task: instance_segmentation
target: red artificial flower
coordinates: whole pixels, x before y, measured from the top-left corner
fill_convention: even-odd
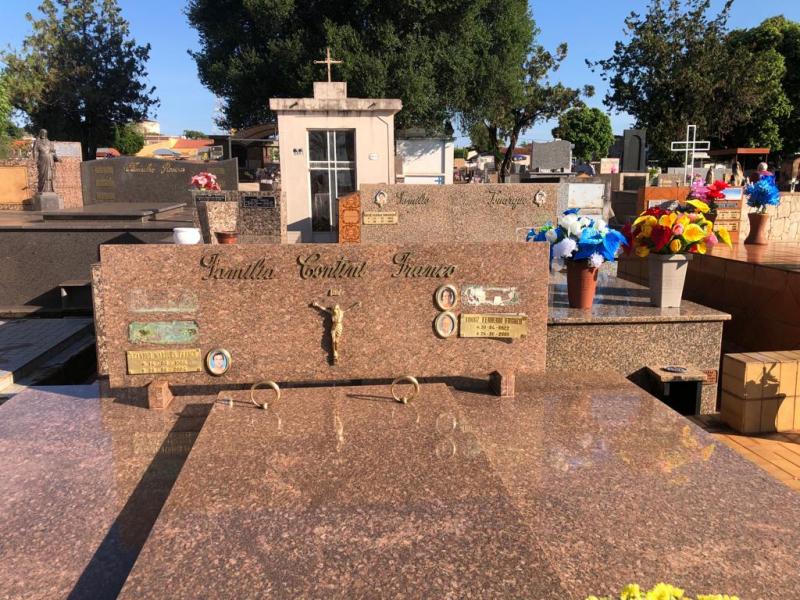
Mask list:
[[[652,229],[651,241],[654,245],[654,251],[658,252],[668,244],[672,237],[672,228],[660,225],[654,225]]]
[[[648,209],[644,212],[644,215],[653,216],[659,218],[664,215],[669,213],[671,211],[657,207],[652,208]]]
[[[708,186],[707,198],[712,199],[719,199],[724,198],[723,190],[728,188],[730,186],[723,181],[717,180]]]

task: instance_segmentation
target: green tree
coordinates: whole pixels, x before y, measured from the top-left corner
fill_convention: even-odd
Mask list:
[[[113,145],[122,155],[135,155],[144,147],[145,143],[144,136],[131,124],[120,125],[115,127],[115,131]]]
[[[184,130],[183,134],[185,138],[190,139],[204,139],[208,137],[205,133],[197,130]]]
[[[11,120],[11,116],[13,108],[9,96],[7,81],[4,73],[0,73],[0,158],[5,158],[8,154],[12,131],[14,126]]]
[[[5,53],[2,58],[7,68],[12,104],[26,115],[31,129],[47,128],[51,139],[80,140],[85,158],[94,158],[98,146],[110,145],[114,140],[115,125],[144,119],[158,101],[152,97],[155,89],[146,86],[146,63],[149,57],[150,45],[139,46],[130,36],[128,23],[122,16],[116,0],[42,0],[39,9],[41,18],[26,14],[33,29],[18,52]]]
[[[344,62],[333,67],[335,79],[348,81],[348,93],[354,97],[401,98],[404,107],[395,120],[398,128],[423,127],[431,131],[442,130],[473,89],[479,88],[481,74],[505,67],[493,50],[510,42],[501,36],[520,37],[523,53],[528,43],[525,0],[478,0],[466,3],[456,0],[296,0],[189,0],[186,12],[190,23],[199,31],[200,50],[193,53],[202,83],[224,101],[220,126],[227,128],[241,128],[273,120],[267,104],[270,97],[306,97],[314,81],[325,80],[325,66],[313,64],[324,57],[326,46],[330,46],[333,57]]]
[[[726,0],[718,14],[709,16],[710,0],[651,0],[644,17],[632,12],[625,20],[626,41],[616,41],[614,53],[607,59],[588,63],[592,68],[601,67],[603,77],[611,86],[604,103],[609,107],[633,116],[637,127],[647,128],[648,142],[654,156],[663,163],[678,161],[670,149],[670,141],[682,139],[688,122],[697,124],[700,134],[723,146],[734,142],[737,129],[763,115],[769,108],[768,104],[779,100],[774,92],[774,79],[781,69],[771,64],[767,74],[759,73],[762,56],[741,45],[728,43],[727,22],[733,0]]]
[[[461,108],[462,118],[466,129],[471,132],[476,127],[484,126],[489,139],[489,145],[495,156],[499,180],[503,183],[510,171],[514,152],[521,133],[539,121],[555,118],[565,111],[580,104],[581,90],[550,82],[550,74],[558,70],[567,53],[567,44],[561,44],[553,54],[534,42],[537,31],[526,5],[516,8],[523,10],[527,19],[530,36],[526,42],[521,44],[515,39],[514,43],[506,45],[498,65],[487,64],[487,68],[475,82],[466,102]],[[582,92],[587,95],[593,95],[593,89],[587,86]],[[505,152],[500,151],[502,144],[506,146]],[[520,4],[509,0],[510,5]]]
[[[759,26],[751,29],[731,31],[728,40],[732,51],[752,57],[753,62],[748,69],[748,74],[759,81],[764,102],[760,110],[752,121],[739,125],[732,135],[737,145],[770,146],[773,152],[791,154],[800,151],[800,80],[800,23],[790,21],[781,15],[764,20]]]
[[[596,108],[589,108],[584,106],[571,109],[560,116],[558,126],[552,130],[553,136],[572,142],[575,146],[573,152],[575,157],[586,161],[605,157],[614,140],[611,122],[607,114]]]

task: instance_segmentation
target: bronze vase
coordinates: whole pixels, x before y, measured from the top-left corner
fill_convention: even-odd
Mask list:
[[[598,268],[589,266],[588,262],[584,260],[579,261],[567,260],[567,276],[568,300],[570,308],[591,309],[595,297],[598,272]]]
[[[217,241],[221,244],[236,244],[238,240],[238,234],[235,232],[216,232]]]

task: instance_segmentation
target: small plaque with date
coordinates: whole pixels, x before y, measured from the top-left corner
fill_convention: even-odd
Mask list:
[[[527,316],[523,314],[461,314],[460,319],[460,337],[465,338],[519,338],[527,336]]]
[[[126,351],[128,375],[159,373],[181,373],[202,371],[203,365],[200,348],[192,348],[190,349]]]
[[[241,200],[241,208],[251,208],[274,209],[276,206],[276,200],[274,196],[243,196]]]
[[[391,225],[398,224],[398,213],[395,211],[365,211],[363,214],[363,224],[368,225]]]

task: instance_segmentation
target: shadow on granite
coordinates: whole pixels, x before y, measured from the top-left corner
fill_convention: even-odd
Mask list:
[[[175,480],[209,409],[194,398],[180,398],[168,411],[149,411],[98,398],[98,385],[33,388],[14,396],[0,408],[0,544],[0,598],[50,599],[55,598],[115,598],[127,576]]]

